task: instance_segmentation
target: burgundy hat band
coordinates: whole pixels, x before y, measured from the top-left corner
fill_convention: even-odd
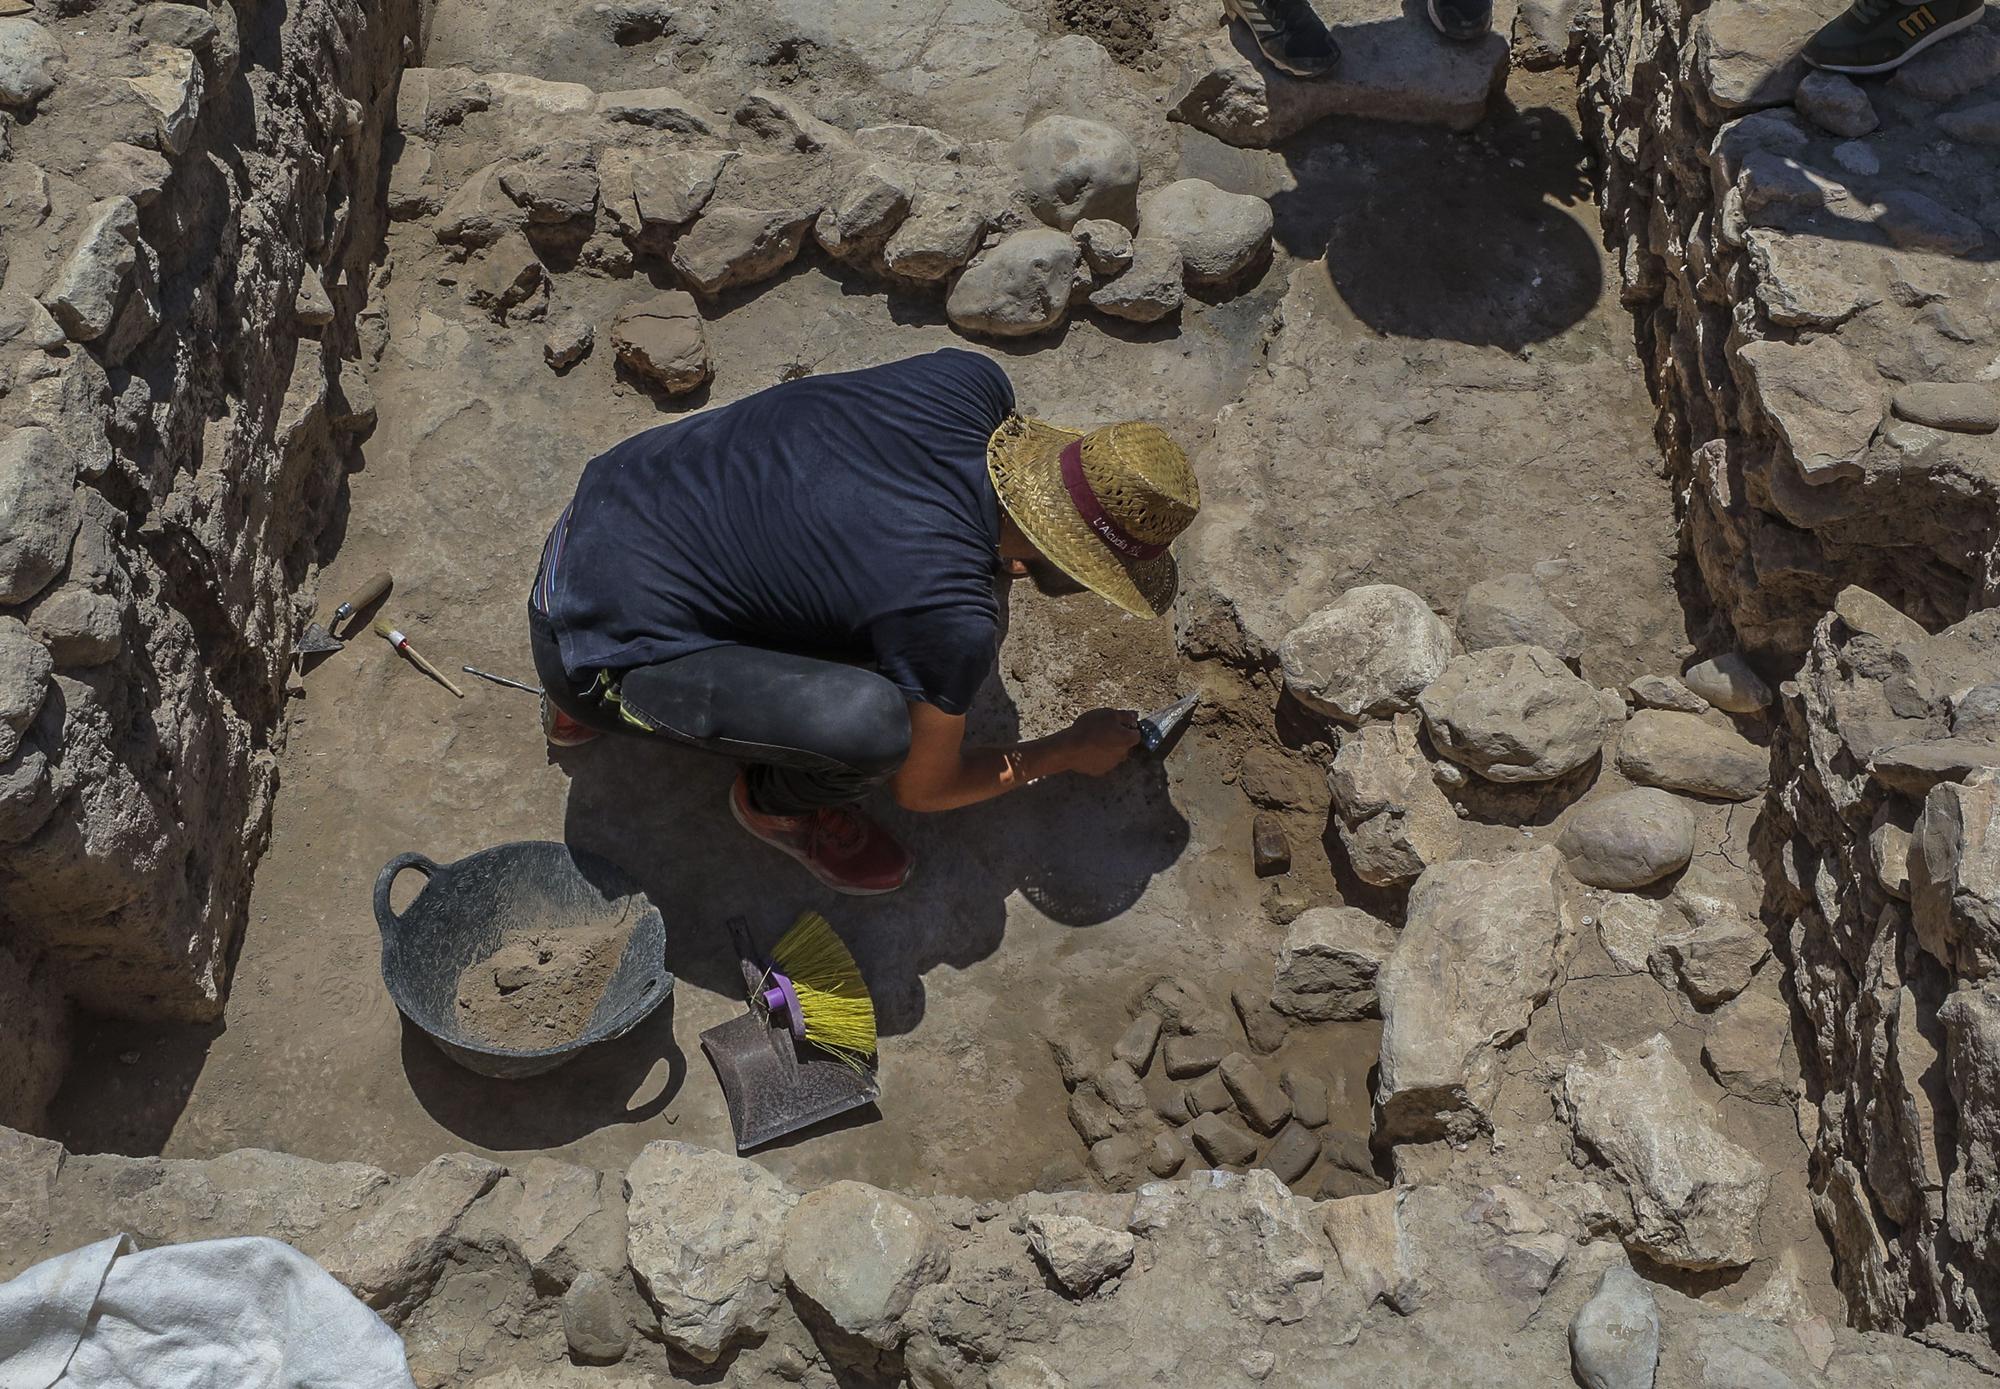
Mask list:
[[[1064,447],[1060,455],[1061,478],[1072,501],[1093,532],[1116,552],[1134,561],[1143,561],[1156,558],[1167,550],[1167,545],[1141,541],[1132,536],[1109,517],[1082,471],[1081,454],[1082,439],[1077,439]]]

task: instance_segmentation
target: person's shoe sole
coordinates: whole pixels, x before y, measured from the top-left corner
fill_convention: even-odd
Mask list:
[[[1892,71],[1932,45],[1979,22],[1985,12],[1982,8],[1942,25],[1923,36],[1897,57],[1885,63],[1870,65],[1843,65],[1816,61],[1808,55],[1803,55],[1808,64],[1816,69],[1850,75],[1876,75]]]
[[[1260,54],[1278,70],[1292,77],[1308,80],[1326,76],[1339,64],[1341,55],[1337,48],[1324,66],[1316,68],[1301,68],[1273,54],[1257,40],[1255,32],[1244,19],[1233,0],[1224,0],[1224,10],[1230,20],[1244,24]]]
[[[1491,31],[1490,14],[1487,24],[1478,29],[1460,33],[1448,29],[1441,17],[1436,0],[1427,0],[1427,11],[1434,28],[1444,37],[1453,42],[1471,42]]]
[[[805,853],[787,844],[770,839],[757,831],[746,819],[740,807],[733,783],[727,798],[732,818],[751,837],[785,854],[806,869],[814,878],[833,891],[852,896],[866,896],[885,895],[898,890],[907,883],[909,875],[907,870],[902,880],[890,887],[876,888],[863,887],[841,882],[830,877]]]

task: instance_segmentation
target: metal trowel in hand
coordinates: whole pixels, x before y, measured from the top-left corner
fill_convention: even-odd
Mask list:
[[[1185,724],[1198,703],[1199,693],[1191,693],[1160,709],[1145,715],[1139,720],[1140,748],[1148,754],[1157,754],[1169,743]]]
[[[302,658],[340,650],[345,646],[344,638],[338,635],[339,629],[357,613],[375,603],[389,591],[393,581],[389,572],[378,572],[370,577],[347,599],[338,605],[325,625],[313,622],[305,630],[294,649],[295,656]]]

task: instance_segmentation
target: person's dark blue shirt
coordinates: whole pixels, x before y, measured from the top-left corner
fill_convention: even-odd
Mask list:
[[[574,677],[599,668],[618,672],[726,644],[754,645],[872,663],[911,699],[963,714],[993,664],[1000,631],[994,582],[1000,515],[985,463],[987,440],[1015,408],[1011,384],[997,363],[970,351],[947,349],[866,370],[802,378],[635,436],[589,462],[579,483],[547,602],[564,665]]]

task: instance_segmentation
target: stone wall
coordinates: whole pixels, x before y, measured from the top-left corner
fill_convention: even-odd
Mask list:
[[[1912,1328],[1931,1341],[1988,1357],[2000,1270],[1989,1250],[1994,1167],[1988,940],[1996,906],[1991,779],[2000,754],[1991,717],[1996,638],[1995,520],[2000,519],[2000,391],[1994,383],[2000,169],[1991,122],[2000,86],[2000,26],[1994,17],[1867,87],[1805,69],[1794,55],[1836,0],[1772,0],[1703,8],[1667,0],[1617,0],[1589,57],[1585,108],[1606,170],[1600,195],[1659,407],[1661,444],[1684,497],[1683,537],[1718,619],[1786,682],[1773,754],[1772,796],[1756,847],[1768,883],[1764,917],[1782,941],[1809,1089],[1800,1127],[1811,1145],[1814,1203],[1857,1325]]]
[[[1685,540],[1709,594],[1744,646],[1789,670],[1840,587],[1859,583],[1935,630],[2000,597],[1993,538],[2000,511],[2000,443],[1993,430],[1996,309],[2000,309],[2000,150],[1993,145],[1992,104],[2000,91],[2000,13],[1866,88],[1827,73],[1808,78],[1797,52],[1839,0],[1761,0],[1704,7],[1689,0],[1612,0],[1588,66],[1583,112],[1604,167],[1600,194],[1608,239],[1622,251],[1624,300],[1633,307],[1660,414],[1660,440],[1685,496]]]
[[[1507,1185],[1471,1192],[1441,1183],[1317,1203],[1288,1192],[1269,1172],[1203,1173],[1129,1193],[1030,1193],[1002,1202],[904,1197],[851,1181],[800,1193],[751,1162],[676,1142],[651,1143],[621,1175],[535,1157],[512,1169],[465,1154],[442,1155],[411,1176],[249,1150],[203,1161],[71,1155],[55,1144],[0,1129],[0,1279],[51,1255],[122,1229],[142,1246],[242,1234],[278,1237],[309,1253],[401,1332],[418,1385],[627,1389],[664,1382],[953,1389],[1091,1389],[1144,1383],[1231,1386],[1565,1384],[1699,1384],[1965,1387],[1989,1382],[1969,1365],[1909,1341],[1830,1326],[1781,1276],[1737,1313],[1631,1279],[1624,1253],[1546,1202]]]
[[[288,7],[246,3],[62,5],[62,17],[0,19],[0,94],[8,159],[0,168],[0,353],[0,668],[0,932],[28,971],[91,1011],[199,1020],[217,1015],[252,868],[267,830],[288,653],[303,616],[294,596],[337,531],[347,434],[371,418],[348,369],[382,224],[377,161],[398,70],[418,28],[422,1],[317,0]]]

